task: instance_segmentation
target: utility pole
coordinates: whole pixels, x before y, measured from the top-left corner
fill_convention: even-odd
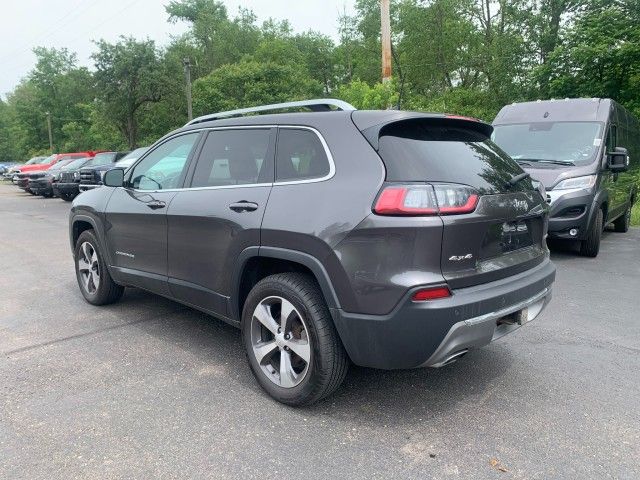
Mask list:
[[[45,112],[47,120],[48,134],[49,140],[50,152],[53,153],[53,139],[52,134],[51,117],[50,112]]]
[[[386,83],[390,81],[392,76],[392,63],[391,40],[390,13],[390,0],[380,0],[381,20],[381,30],[382,52],[382,82]]]
[[[183,61],[184,69],[185,73],[186,91],[187,105],[187,109],[188,121],[191,121],[193,117],[192,106],[192,99],[191,76],[191,64],[189,58],[184,58]]]

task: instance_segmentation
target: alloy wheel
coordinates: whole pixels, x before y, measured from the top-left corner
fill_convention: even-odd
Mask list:
[[[262,300],[254,310],[251,321],[251,343],[254,356],[263,373],[275,384],[284,388],[292,388],[300,384],[307,374],[311,360],[311,348],[307,326],[303,317],[290,301],[278,296],[270,296]]]
[[[79,250],[77,262],[78,266],[78,270],[83,287],[89,294],[95,294],[100,284],[100,271],[97,253],[94,247],[88,242],[83,242]]]

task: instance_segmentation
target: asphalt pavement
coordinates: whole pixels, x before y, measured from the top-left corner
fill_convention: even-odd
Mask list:
[[[67,228],[69,204],[60,200],[34,197],[4,183],[0,188],[0,479],[149,479],[225,478],[294,479],[431,479],[640,479],[640,228],[625,234],[605,233],[599,257],[587,260],[568,251],[552,253],[558,272],[552,302],[544,314],[527,326],[445,368],[387,372],[352,367],[340,391],[311,408],[295,409],[278,404],[265,395],[251,376],[237,329],[187,307],[135,289],[128,289],[120,303],[107,307],[93,307],[84,301],[76,284]]]

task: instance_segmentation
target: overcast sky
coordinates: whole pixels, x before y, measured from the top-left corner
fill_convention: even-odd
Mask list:
[[[170,0],[3,0],[0,21],[0,95],[4,98],[34,66],[35,58],[31,50],[34,46],[66,47],[77,53],[81,65],[92,67],[90,56],[94,46],[91,41],[103,38],[109,41],[115,41],[119,35],[131,35],[140,39],[148,37],[156,41],[158,45],[164,45],[170,40],[170,36],[182,33],[187,29],[185,24],[170,25],[163,6]],[[223,0],[233,16],[240,5],[252,9],[260,22],[270,17],[289,20],[295,31],[316,30],[337,38],[337,17],[344,8],[351,12],[354,0]]]

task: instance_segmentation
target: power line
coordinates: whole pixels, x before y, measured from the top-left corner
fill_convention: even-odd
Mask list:
[[[71,10],[54,22],[54,26],[50,28],[43,33],[39,34],[27,41],[27,43],[33,44],[50,37],[57,33],[65,22],[63,21],[68,18],[85,12],[90,7],[101,1],[99,0],[95,0],[83,9],[79,9],[80,6],[89,0],[82,0],[74,6]],[[0,62],[1,62],[8,58],[13,57],[16,53],[20,53],[28,51],[31,51],[32,47],[20,47],[12,51],[0,58]]]

